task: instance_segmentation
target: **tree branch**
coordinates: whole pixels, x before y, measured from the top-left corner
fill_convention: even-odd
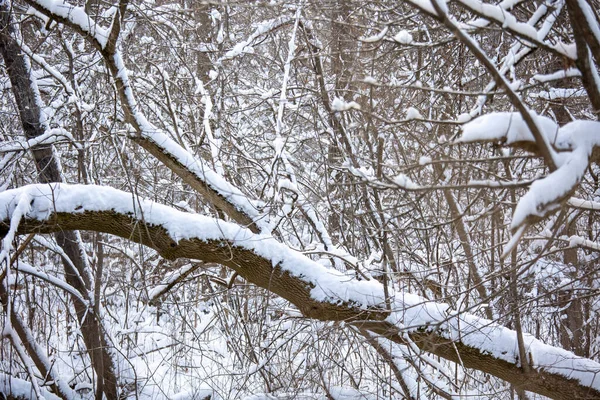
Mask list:
[[[153,202],[140,200],[134,202],[130,194],[103,186],[58,185],[32,185],[0,193],[0,237],[9,233],[11,214],[24,193],[33,198],[30,211],[20,224],[17,233],[48,233],[68,229],[89,230],[113,234],[152,247],[164,257],[171,259],[181,257],[199,259],[229,266],[247,280],[292,302],[307,317],[322,320],[350,322],[358,327],[372,331],[398,343],[414,343],[423,350],[444,358],[493,375],[509,382],[518,388],[558,399],[585,399],[600,398],[600,364],[577,356],[565,350],[544,344],[530,336],[526,336],[526,344],[531,363],[531,373],[524,374],[516,350],[516,332],[469,314],[456,315],[447,305],[427,302],[420,297],[405,293],[396,294],[391,314],[384,309],[382,285],[374,281],[355,281],[336,271],[328,269],[279,243],[269,236],[252,234],[248,229],[216,219],[181,212]]]
[[[260,215],[247,196],[217,173],[204,162],[190,153],[150,123],[139,109],[123,58],[117,48],[120,23],[120,19],[126,8],[127,1],[121,1],[119,11],[114,18],[110,34],[95,25],[77,23],[83,18],[74,19],[71,14],[86,14],[82,8],[65,3],[61,6],[50,7],[33,0],[26,2],[40,12],[75,30],[87,40],[101,53],[115,83],[126,119],[136,132],[131,139],[155,157],[205,198],[209,202],[239,224],[246,226],[256,233],[260,232],[261,225],[259,219]],[[102,35],[94,34],[101,31]],[[92,18],[85,18],[87,22]]]

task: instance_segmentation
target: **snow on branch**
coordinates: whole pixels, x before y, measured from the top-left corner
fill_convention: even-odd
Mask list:
[[[99,47],[118,89],[122,107],[127,118],[135,130],[132,139],[162,162],[191,186],[238,223],[249,226],[252,231],[259,232],[266,224],[256,207],[246,195],[216,172],[200,159],[193,156],[190,151],[178,144],[150,122],[139,107],[120,51],[113,45],[107,47],[108,31],[103,29],[101,39],[95,34],[100,28],[92,28],[83,22],[91,20],[84,10],[59,0],[28,0],[29,4],[43,13],[64,23],[77,30],[88,40]],[[255,34],[259,35],[285,23],[290,19],[280,18],[257,28]],[[118,30],[110,33],[112,43],[117,43]]]
[[[532,134],[520,113],[504,112],[498,112],[485,115],[474,120],[464,125],[462,130],[462,134],[457,142],[483,142],[487,141],[498,142],[509,145],[518,145],[523,142],[535,145],[535,140]],[[531,112],[532,117],[539,128],[547,143],[552,144],[556,142],[558,130],[558,126],[555,122],[548,118]]]
[[[222,61],[231,60],[243,53],[253,53],[254,51],[252,45],[257,38],[280,27],[289,23],[295,19],[288,15],[283,15],[283,16],[270,20],[264,22],[258,25],[252,34],[251,34],[244,40],[238,43],[222,57],[216,62],[218,66]]]
[[[267,262],[271,270],[275,267],[280,267],[281,271],[299,279],[306,288],[310,287],[310,296],[313,302],[350,303],[364,310],[380,305],[383,301],[383,289],[378,281],[357,281],[336,270],[329,269],[280,243],[269,235],[256,234],[239,225],[200,215],[182,212],[147,200],[135,199],[128,193],[105,187],[88,185],[49,184],[51,185],[30,185],[0,193],[0,221],[12,221],[14,212],[18,218],[26,213],[22,206],[24,203],[30,207],[26,217],[33,223],[42,221],[61,223],[55,218],[62,219],[62,214],[73,215],[78,218],[93,218],[90,213],[104,214],[109,218],[113,215],[121,220],[124,216],[165,232],[165,247],[155,238],[148,238],[155,248],[164,256],[173,257],[181,241],[192,241],[207,243],[219,242],[218,247],[237,248],[247,257],[258,257]],[[96,228],[100,230],[119,235],[124,227],[110,227],[106,223]],[[0,228],[3,235],[18,228],[13,223],[10,230]],[[204,259],[201,252],[189,258]],[[214,261],[228,265],[223,259],[219,258]],[[86,229],[97,230],[92,224]],[[240,264],[247,261],[233,260]],[[249,271],[239,272],[246,276]]]
[[[578,186],[590,162],[590,158],[595,147],[600,145],[600,122],[592,121],[573,121],[561,127],[548,118],[532,114],[535,122],[547,143],[551,146],[557,166],[556,170],[544,178],[536,181],[532,184],[527,194],[520,199],[514,213],[511,227],[516,230],[523,225],[543,218],[560,208],[562,204]],[[537,144],[520,113],[492,113],[479,118],[464,125],[462,135],[457,141],[462,142],[480,142],[491,141],[523,147],[536,153]]]
[[[22,273],[36,277],[41,280],[46,282],[68,293],[76,298],[81,304],[89,306],[89,302],[72,286],[68,284],[62,280],[53,276],[30,265],[21,260],[15,266],[15,270]]]
[[[552,40],[544,41],[549,26],[544,25],[540,30],[536,29],[531,23],[518,21],[515,16],[510,13],[506,6],[484,3],[478,0],[458,0],[461,5],[481,17],[482,21],[469,24],[461,25],[461,29],[470,30],[474,27],[482,27],[488,24],[483,21],[489,21],[501,26],[503,30],[507,31],[516,36],[529,42],[535,46],[542,48],[569,59],[576,59],[575,48],[570,44],[566,44]],[[563,5],[558,5],[559,10]],[[556,19],[553,17],[552,22]]]
[[[69,132],[61,128],[55,128],[47,130],[43,135],[24,141],[13,141],[0,143],[0,154],[12,152],[20,152],[27,151],[37,146],[48,145],[53,144],[65,139],[77,147],[80,146]]]
[[[99,26],[92,17],[88,15],[83,7],[78,7],[61,0],[31,0],[27,2],[46,15],[50,14],[54,17],[58,17],[63,22],[79,30],[89,36],[102,48],[106,46],[109,35],[108,29]]]
[[[600,364],[577,356],[565,350],[547,345],[531,336],[525,335],[531,373],[525,375],[520,367],[522,361],[518,356],[516,332],[474,315],[457,313],[445,304],[429,302],[419,296],[398,292],[392,302],[392,313],[385,311],[383,287],[377,281],[358,280],[332,269],[328,269],[266,235],[256,234],[238,225],[200,215],[184,213],[150,201],[135,198],[132,194],[105,187],[80,185],[50,184],[46,185],[30,185],[0,193],[0,236],[10,233],[47,233],[65,229],[85,229],[110,233],[154,247],[161,255],[169,258],[188,257],[230,266],[246,279],[283,297],[296,305],[305,316],[323,320],[346,321],[384,336],[398,343],[413,343],[421,349],[472,368],[487,372],[534,392],[558,398],[600,396]]]
[[[31,394],[35,393],[35,386],[30,382],[0,372],[0,393],[10,396],[9,398],[22,398],[24,399],[33,398]],[[44,389],[39,390],[45,400],[61,400],[61,398],[51,393]]]

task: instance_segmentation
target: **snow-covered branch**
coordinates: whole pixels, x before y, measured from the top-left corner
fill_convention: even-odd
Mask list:
[[[83,7],[78,7],[61,0],[29,0],[28,3],[37,10],[43,14],[67,25],[68,25],[87,36],[93,41],[95,45],[102,49],[106,46],[109,36],[109,30],[101,26],[92,18],[88,15]]]
[[[36,1],[30,0],[30,4],[39,11],[77,30],[100,51],[115,82],[120,98],[123,111],[136,133],[131,138],[168,167],[209,201],[235,221],[250,228],[253,232],[259,232],[264,224],[258,211],[249,198],[215,171],[204,161],[196,157],[169,137],[166,133],[154,126],[146,117],[138,105],[122,56],[117,45],[118,32],[113,24],[110,34],[112,45],[107,46],[108,34],[103,30],[104,41],[94,34],[95,30],[82,23],[82,20],[92,20],[83,9],[67,5],[61,1]]]
[[[48,129],[45,133],[39,136],[25,141],[7,142],[0,143],[0,154],[12,152],[21,152],[30,150],[39,146],[49,145],[65,140],[75,144],[75,140],[69,132],[61,128]]]
[[[560,127],[553,121],[546,117],[533,115],[537,125],[544,136],[544,141],[551,144],[556,155],[557,169],[544,178],[536,181],[532,184],[528,193],[520,199],[513,216],[511,227],[515,230],[525,224],[536,221],[547,216],[560,208],[563,202],[567,200],[579,184],[590,162],[594,148],[600,145],[600,122],[577,120]],[[492,141],[520,147],[536,152],[538,148],[536,141],[519,113],[492,113],[479,118],[465,125],[459,141],[464,142],[477,142]]]
[[[420,297],[406,293],[398,293],[393,300],[391,314],[383,308],[383,286],[375,281],[359,281],[315,262],[266,235],[260,235],[238,225],[212,218],[184,213],[153,202],[134,198],[131,194],[104,187],[77,185],[52,184],[48,185],[32,185],[0,193],[0,236],[8,233],[14,211],[22,217],[16,233],[46,233],[64,229],[82,229],[110,233],[145,244],[169,259],[185,257],[224,264],[234,269],[244,278],[281,296],[296,305],[305,316],[318,319],[350,322],[400,343],[414,342],[421,349],[497,376],[527,390],[556,398],[586,398],[600,396],[600,364],[577,356],[567,351],[547,345],[531,336],[525,337],[531,371],[527,376],[523,373],[517,350],[515,332],[473,315],[455,313],[448,305],[429,302]],[[21,216],[18,207],[24,197],[28,200],[29,210]]]

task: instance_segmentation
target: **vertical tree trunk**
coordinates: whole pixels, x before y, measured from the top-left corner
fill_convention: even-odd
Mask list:
[[[41,101],[37,85],[32,78],[29,61],[24,55],[16,39],[19,34],[14,25],[9,2],[1,2],[0,7],[0,52],[4,60],[11,83],[25,137],[31,139],[42,135],[46,128],[42,117],[40,105]],[[115,363],[110,352],[111,347],[106,338],[106,332],[97,316],[87,305],[73,299],[76,313],[81,326],[82,335],[98,380],[98,388],[110,399],[118,399],[118,384],[115,372]],[[63,259],[66,281],[80,292],[84,298],[90,299],[91,283],[90,273],[78,232],[63,231],[55,234],[56,240],[70,260]],[[37,145],[32,150],[33,155],[38,172],[39,183],[62,182],[62,172],[52,145]]]
[[[561,345],[566,349],[572,351],[576,354],[583,357],[588,356],[587,351],[589,347],[589,343],[585,335],[585,328],[584,307],[582,300],[572,288],[560,290],[557,294],[558,307],[562,310],[560,314],[559,336]],[[578,248],[571,248],[564,251],[563,260],[564,264],[572,268],[579,265],[578,252]],[[576,218],[566,222],[565,234],[570,236],[576,234]],[[577,279],[577,273],[573,273],[570,278]]]

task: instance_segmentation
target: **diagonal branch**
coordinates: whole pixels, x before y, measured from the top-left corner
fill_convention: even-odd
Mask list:
[[[126,119],[136,133],[130,138],[159,160],[213,205],[239,224],[246,226],[255,233],[259,233],[263,225],[257,209],[245,194],[213,170],[202,160],[194,156],[147,120],[137,103],[124,61],[118,49],[118,40],[121,14],[125,11],[127,1],[121,1],[119,11],[114,18],[110,33],[90,22],[82,23],[82,19],[91,21],[83,9],[61,1],[50,3],[32,0],[26,2],[43,14],[54,19],[79,33],[101,53],[115,83]],[[55,4],[61,3],[60,7]]]
[[[588,4],[580,0],[566,0],[568,12],[577,48],[577,58],[575,61],[577,67],[581,72],[582,82],[594,111],[600,121],[600,79],[597,66],[600,61],[600,28],[598,28],[598,21],[594,21]]]
[[[498,85],[504,87],[506,94],[513,106],[517,109],[534,138],[540,154],[551,172],[557,169],[553,153],[545,137],[529,111],[521,99],[511,86],[504,76],[484,53],[477,43],[465,32],[464,32],[439,4],[437,0],[431,1],[437,13],[437,19],[461,41],[486,68],[496,81]]]
[[[229,266],[247,280],[285,298],[297,306],[306,317],[332,321],[347,321],[360,328],[372,331],[398,343],[408,344],[413,343],[423,350],[446,359],[499,377],[519,388],[557,399],[587,399],[600,398],[600,364],[577,356],[565,350],[547,345],[528,335],[524,338],[532,369],[526,375],[520,365],[515,332],[470,314],[455,314],[447,305],[428,302],[417,296],[406,293],[397,294],[392,304],[392,312],[385,311],[383,287],[378,282],[354,280],[334,270],[328,269],[265,235],[257,235],[238,225],[203,216],[184,213],[153,202],[141,200],[134,203],[131,194],[104,187],[76,185],[53,184],[49,185],[32,185],[0,193],[0,237],[8,232],[12,213],[23,195],[33,199],[30,212],[24,217],[18,229],[18,234],[55,232],[64,229],[80,229],[110,233],[154,248],[164,257],[172,259],[181,257],[199,259]]]

